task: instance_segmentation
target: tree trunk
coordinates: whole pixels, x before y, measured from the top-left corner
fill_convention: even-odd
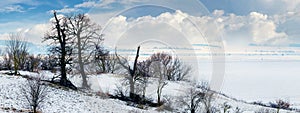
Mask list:
[[[87,78],[84,67],[84,63],[82,59],[82,54],[81,41],[80,32],[78,32],[77,37],[77,44],[78,54],[78,58],[79,68],[80,68],[79,70],[82,77],[82,87],[88,89],[89,89],[88,83],[87,82]]]
[[[195,109],[191,109],[191,113],[195,113]]]
[[[13,58],[14,56],[13,60],[14,58],[14,75],[17,75],[18,73],[18,61],[16,60],[19,60],[15,57],[17,57],[15,53],[14,52]]]
[[[191,107],[190,105],[191,109],[191,113],[195,113],[195,109],[194,105],[195,107],[194,103],[194,99],[191,97],[192,98],[191,101]]]
[[[157,95],[158,95],[157,101],[158,105],[161,105],[160,98],[160,91],[158,87],[157,91]]]
[[[134,99],[136,95],[134,91],[135,87],[134,89],[135,85],[134,87],[134,79],[136,75],[135,76],[137,62],[139,55],[140,46],[138,46],[138,47],[135,59],[133,69],[132,71],[129,66],[130,76],[130,81],[129,79],[130,85],[130,98],[133,99]]]
[[[61,44],[62,48],[61,46],[62,50],[62,54],[60,60],[61,74],[61,81],[60,79],[61,84],[67,84],[65,83],[67,80],[66,71],[66,67],[65,56],[66,58],[65,44]]]
[[[33,109],[33,113],[37,113],[37,107],[34,106]]]
[[[134,89],[134,83],[133,78],[130,78],[130,82],[129,80],[130,86],[130,98],[134,99],[135,97],[135,93],[134,95],[135,92],[134,91],[135,87]]]
[[[89,89],[89,87],[87,81],[87,77],[84,70],[84,66],[82,65],[79,67],[81,68],[80,71],[82,78],[82,87],[85,88]]]
[[[66,58],[65,58],[67,53],[66,50],[66,36],[64,32],[65,31],[61,29],[60,26],[59,22],[60,22],[57,17],[56,12],[54,12],[54,15],[56,22],[57,35],[58,35],[59,42],[61,49],[61,55],[59,59],[60,61],[60,67],[61,75],[60,84],[62,85],[66,85],[67,83],[66,68]]]
[[[102,64],[101,62],[102,66],[102,72],[105,73],[106,73],[105,62],[105,56],[100,56],[102,57],[101,60]]]

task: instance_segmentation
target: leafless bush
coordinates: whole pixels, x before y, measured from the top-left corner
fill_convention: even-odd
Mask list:
[[[184,106],[186,106],[191,113],[193,113],[197,112],[201,105],[203,106],[205,111],[202,112],[211,113],[215,110],[211,103],[212,103],[213,99],[214,92],[211,90],[210,90],[208,82],[201,82],[200,84],[196,84],[192,87],[188,89],[188,91],[185,96],[180,99],[182,99],[181,102],[183,105]]]
[[[243,113],[244,112],[241,108],[237,107],[232,111],[235,113]]]
[[[123,85],[116,85],[116,88],[118,88],[113,91],[115,91],[115,95],[122,98],[128,97],[125,95],[128,94],[128,90],[126,89],[124,89]]]
[[[233,107],[226,102],[224,102],[221,106],[222,109],[223,107],[223,113],[226,113],[230,111],[227,111]]]
[[[175,102],[173,97],[165,96],[164,97],[164,103],[161,107],[163,108],[163,110],[171,111],[171,113],[174,109],[173,110],[174,106],[174,102]]]
[[[288,101],[284,101],[284,100],[279,99],[275,101],[277,102],[275,103],[270,103],[271,105],[271,107],[276,108],[277,108],[277,113],[279,113],[280,109],[288,109],[290,107],[290,103]]]
[[[47,98],[48,87],[47,86],[42,84],[42,82],[40,78],[35,78],[37,79],[29,79],[27,80],[25,85],[21,88],[21,92],[26,99],[29,105],[33,111],[35,113],[37,113],[37,109],[41,107],[43,103]]]

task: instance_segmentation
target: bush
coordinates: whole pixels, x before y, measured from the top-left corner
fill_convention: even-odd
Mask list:
[[[43,103],[47,98],[48,87],[47,86],[42,84],[42,82],[40,78],[35,78],[37,79],[27,79],[26,84],[21,88],[21,92],[26,99],[29,105],[34,113],[37,113],[37,109],[40,108]]]

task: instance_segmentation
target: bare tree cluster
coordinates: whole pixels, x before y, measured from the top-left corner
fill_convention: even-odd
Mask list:
[[[108,56],[102,46],[103,39],[103,35],[100,33],[101,27],[95,23],[91,21],[88,15],[84,14],[79,14],[72,16],[67,17],[61,15],[57,15],[54,10],[54,19],[52,19],[52,24],[53,26],[50,32],[46,34],[45,39],[47,41],[51,41],[52,48],[50,51],[55,58],[56,62],[56,66],[59,66],[61,76],[60,79],[60,84],[75,89],[77,89],[71,82],[67,80],[67,72],[70,70],[66,67],[73,67],[77,70],[72,70],[80,73],[82,80],[82,88],[89,89],[87,77],[87,66],[98,61],[104,62],[108,59],[104,59]],[[107,63],[101,63],[106,67]],[[46,67],[53,64],[49,63]],[[105,73],[107,71],[103,68]],[[98,52],[104,53],[102,54]],[[104,57],[101,56],[106,56]]]
[[[43,55],[35,55],[37,56],[33,55],[28,55],[26,59],[25,65],[24,68],[26,71],[34,72],[38,72],[39,70],[40,68],[41,70],[42,59],[43,61],[42,56]]]
[[[138,61],[140,47],[138,47],[136,55],[134,62],[133,67],[131,68],[128,62],[125,58],[123,58],[116,54],[116,56],[120,65],[128,72],[129,76],[126,76],[126,80],[129,84],[130,92],[130,98],[135,98],[139,97],[140,99],[140,94],[144,99],[145,97],[146,89],[149,82],[149,78],[151,77],[156,79],[157,81],[157,105],[163,105],[161,97],[163,89],[167,84],[168,79],[169,80],[183,80],[186,75],[190,72],[189,68],[182,69],[183,65],[178,58],[174,58],[174,61],[172,56],[168,54],[164,53],[156,53],[152,55],[147,59],[144,61]]]

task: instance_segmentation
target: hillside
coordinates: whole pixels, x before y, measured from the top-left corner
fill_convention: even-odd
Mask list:
[[[128,105],[128,102],[110,98],[99,94],[115,94],[118,86],[122,85],[123,76],[114,74],[101,74],[99,75],[92,75],[88,78],[91,84],[92,91],[75,91],[49,84],[52,87],[49,87],[49,92],[46,100],[42,108],[42,112],[49,113],[61,112],[78,113],[93,113],[114,112],[118,113],[129,112],[141,112],[146,113],[161,112],[185,112],[185,107],[181,106],[179,101],[181,96],[187,94],[184,92],[187,87],[190,87],[190,83],[182,81],[180,82],[174,82],[168,81],[167,86],[163,90],[162,96],[168,101],[166,105],[171,107],[172,111],[168,110],[167,108],[155,107],[148,107],[145,109],[140,109],[134,106]],[[26,100],[20,92],[20,88],[25,84],[26,80],[27,79],[20,76],[13,76],[2,74],[6,71],[2,71],[0,75],[0,107],[2,108],[2,112],[19,112],[28,110],[28,106],[26,106]],[[217,94],[214,98],[212,105],[219,109],[222,109],[222,104],[227,103],[231,106],[230,113],[237,111],[237,107],[243,113],[254,113],[264,110],[271,109],[269,108],[250,104],[242,101],[238,101],[223,95]],[[151,79],[152,83],[147,87],[146,97],[151,98],[155,101],[156,95],[155,91],[156,85],[153,84],[155,79]],[[80,77],[76,76],[70,76],[71,81],[73,81],[78,87],[80,84]],[[41,74],[46,80],[55,74],[45,71]],[[39,75],[35,73],[25,72],[21,72],[22,75],[28,75],[31,77],[35,77]],[[284,111],[279,113],[293,113],[290,111]]]

